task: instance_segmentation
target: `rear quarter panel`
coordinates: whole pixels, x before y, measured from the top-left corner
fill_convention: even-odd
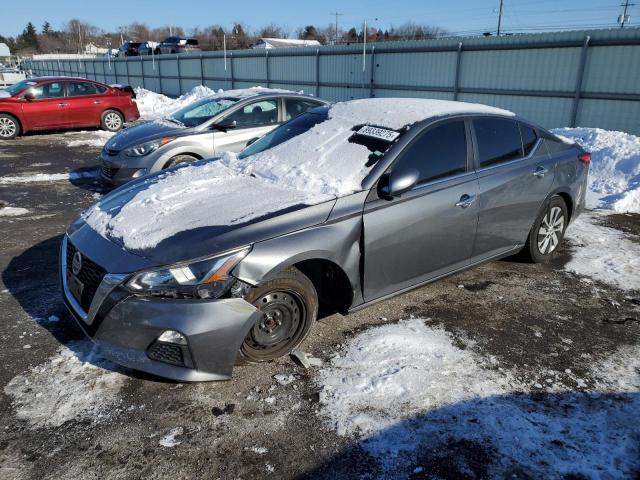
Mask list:
[[[545,146],[548,150],[550,155],[555,162],[555,171],[554,182],[552,186],[552,194],[566,194],[571,198],[570,213],[570,221],[573,221],[581,212],[585,208],[588,179],[588,172],[589,164],[581,161],[577,158],[583,151],[577,146],[567,146],[567,148],[559,151],[549,142],[545,141]]]

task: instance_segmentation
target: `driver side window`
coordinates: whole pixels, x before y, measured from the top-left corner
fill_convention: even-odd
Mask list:
[[[64,96],[64,90],[62,82],[53,82],[33,87],[31,90],[34,94],[36,99],[40,99],[57,98]]]
[[[230,122],[235,121],[237,128],[257,127],[262,126],[274,125],[278,123],[278,100],[263,100],[250,103],[225,118]]]
[[[398,161],[394,166],[392,170],[405,169],[415,169],[419,174],[418,184],[420,184],[465,172],[467,163],[466,131],[464,120],[454,120],[436,126],[419,135],[402,153]]]

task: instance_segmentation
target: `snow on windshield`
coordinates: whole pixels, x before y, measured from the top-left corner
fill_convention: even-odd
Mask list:
[[[360,190],[362,181],[373,166],[368,160],[371,152],[366,146],[348,142],[356,125],[369,124],[397,130],[429,117],[453,113],[472,112],[509,114],[509,112],[486,106],[433,100],[403,99],[368,99],[336,104],[329,109],[328,120],[317,124],[306,132],[270,149],[242,159],[233,154],[226,153],[217,161],[194,165],[171,171],[148,181],[144,189],[140,191],[115,214],[101,209],[101,201],[84,214],[85,221],[101,235],[121,240],[125,248],[136,250],[152,248],[163,240],[183,231],[199,227],[242,223],[299,204],[311,205]]]

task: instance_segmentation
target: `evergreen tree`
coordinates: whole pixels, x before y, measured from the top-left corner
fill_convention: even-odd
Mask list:
[[[38,43],[37,32],[35,26],[29,21],[22,33],[18,38],[18,43],[21,49],[38,49]]]
[[[51,26],[49,22],[47,21],[45,21],[42,27],[42,34],[47,35],[51,34],[52,32]]]

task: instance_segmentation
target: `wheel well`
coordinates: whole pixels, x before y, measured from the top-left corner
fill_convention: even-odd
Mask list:
[[[311,259],[299,262],[293,265],[297,268],[311,280],[318,294],[319,304],[319,318],[325,317],[335,313],[346,313],[350,307],[353,300],[353,291],[350,280],[342,268],[333,262],[323,259]]]
[[[172,160],[179,156],[184,155],[192,156],[193,157],[197,160],[201,160],[204,158],[203,157],[197,154],[188,152],[182,152],[175,155],[168,159],[163,168],[164,169],[168,168]]]
[[[101,117],[101,121],[102,119],[102,117],[107,111],[112,110],[117,112],[121,115],[122,115],[124,121],[125,117],[124,112],[119,109],[115,107],[108,107],[102,112]]]
[[[569,220],[571,219],[573,212],[573,201],[571,197],[568,193],[564,192],[558,192],[557,195],[559,196],[564,200],[567,207],[568,214]]]
[[[10,112],[6,112],[0,111],[0,114],[11,116],[13,118],[17,121],[20,128],[20,132],[23,133],[24,133],[24,129],[21,121],[19,117],[14,114]]]

